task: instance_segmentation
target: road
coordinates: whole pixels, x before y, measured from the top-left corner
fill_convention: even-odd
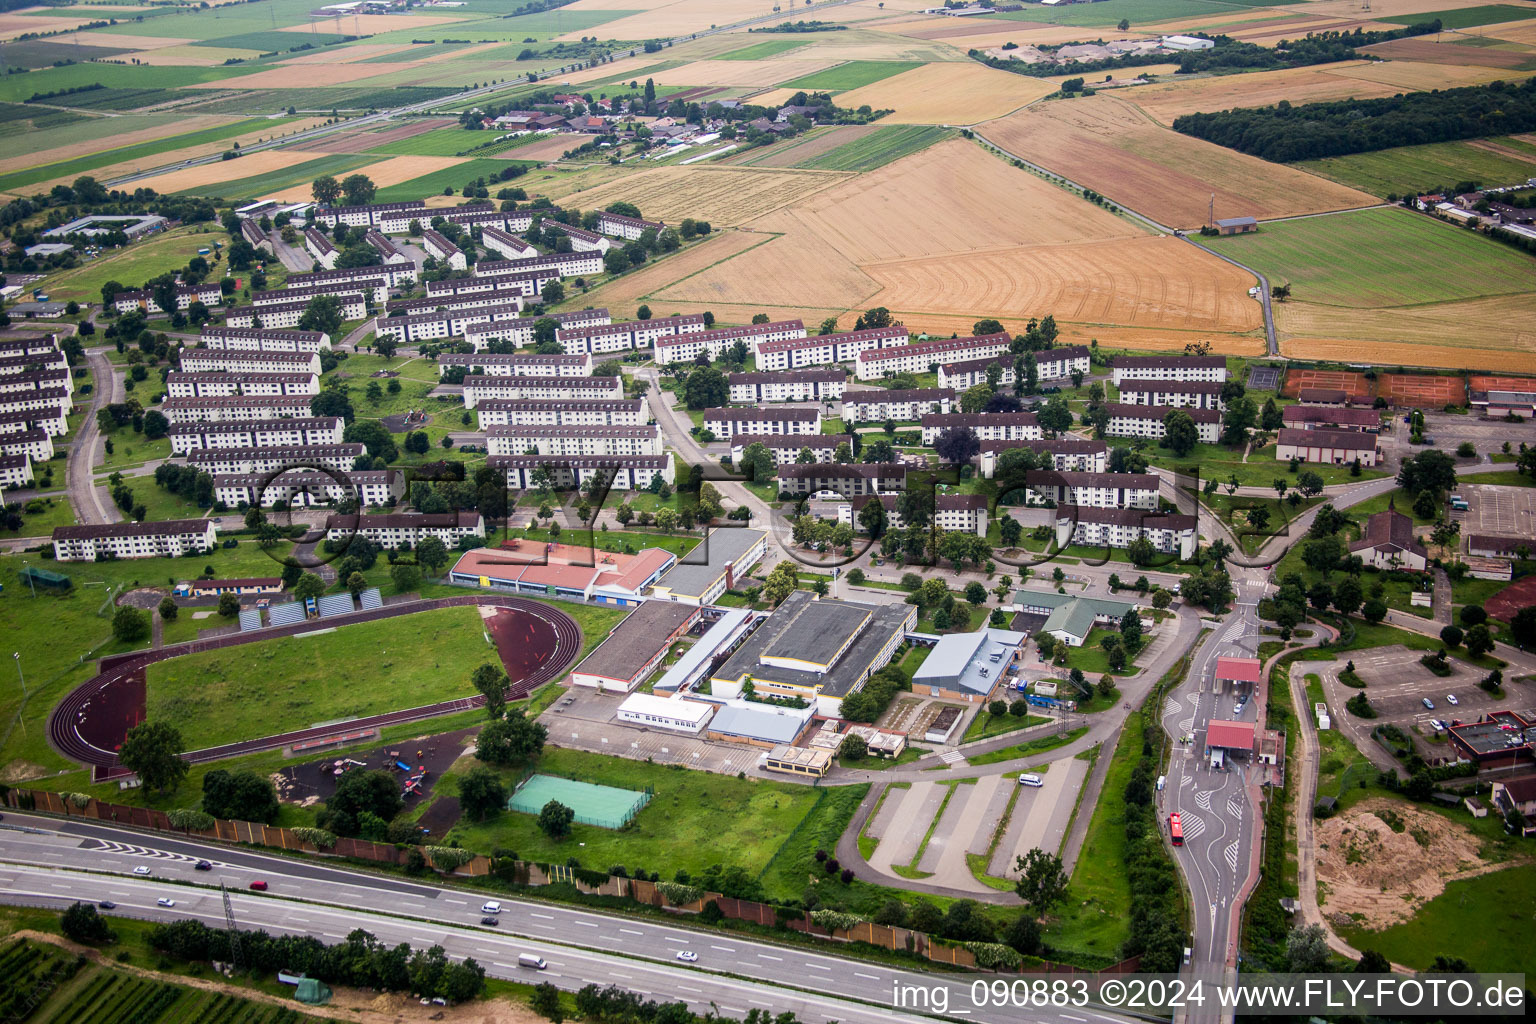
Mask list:
[[[70,451],[66,469],[66,489],[78,523],[85,525],[105,524],[119,521],[118,511],[110,499],[103,501],[102,491],[94,484],[94,467],[105,455],[100,451],[102,438],[96,422],[96,414],[106,403],[119,400],[115,390],[121,385],[103,348],[87,350],[86,356],[95,385],[79,431]]]
[[[1233,578],[1237,596],[1231,616],[1196,650],[1184,681],[1168,694],[1163,710],[1163,728],[1174,743],[1164,790],[1158,794],[1159,825],[1165,829],[1169,813],[1180,813],[1186,842],[1172,851],[1191,894],[1194,938],[1191,968],[1196,977],[1218,982],[1235,970],[1241,910],[1253,877],[1262,820],[1257,802],[1259,769],[1244,761],[1213,770],[1204,750],[1203,739],[1210,720],[1256,721],[1259,701],[1249,700],[1240,715],[1236,710],[1240,692],[1219,692],[1215,680],[1216,659],[1221,656],[1254,656],[1260,638],[1257,605],[1268,588],[1267,578],[1257,573],[1239,573]],[[1221,1011],[1215,1006],[1187,1011],[1190,1024],[1221,1020]]]
[[[869,1023],[920,1018],[895,1012],[888,1006],[895,982],[939,979],[799,947],[778,945],[728,933],[694,930],[679,923],[600,913],[555,904],[498,897],[503,907],[497,930],[479,927],[481,893],[203,842],[142,833],[99,822],[10,813],[0,833],[0,900],[63,906],[77,899],[111,899],[120,905],[114,912],[155,919],[196,917],[222,928],[223,908],[216,888],[188,888],[189,884],[229,886],[238,925],[339,941],[354,928],[364,927],[390,945],[404,940],[418,947],[441,942],[452,956],[474,956],[492,976],[528,980],[533,972],[518,970],[515,957],[526,951],[544,956],[551,968],[536,977],[573,990],[589,983],[612,984],[660,1001],[684,1000],[698,1013],[713,1007],[737,1017],[754,1007],[793,1011],[801,1020]],[[985,1021],[1082,1023],[1091,1011],[1079,1007],[1078,1012],[1003,1010],[967,1015]],[[697,967],[684,966],[674,958],[681,949],[698,953]],[[266,894],[252,894],[247,887],[256,878],[269,883]],[[214,864],[212,872],[197,872],[193,864],[202,857]],[[1128,1018],[1094,1011],[1095,1018],[1113,1024]],[[148,866],[154,877],[144,879],[130,874],[135,867]],[[155,906],[161,896],[176,900],[174,909]],[[966,987],[973,977],[949,975]]]

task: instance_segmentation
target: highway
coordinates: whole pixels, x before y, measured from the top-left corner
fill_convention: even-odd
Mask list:
[[[660,1001],[684,1000],[698,1013],[712,1008],[737,1017],[756,1007],[792,1011],[803,1021],[840,1021],[860,1024],[919,1019],[891,1010],[891,995],[897,983],[930,985],[945,980],[966,988],[975,976],[924,974],[724,933],[698,931],[665,922],[503,897],[499,928],[480,927],[482,894],[385,875],[375,875],[305,859],[277,857],[249,849],[140,832],[98,822],[9,813],[0,829],[0,901],[63,907],[77,899],[110,899],[119,905],[112,913],[152,919],[195,917],[222,928],[224,910],[216,885],[228,885],[238,926],[313,935],[334,943],[361,926],[391,945],[404,940],[419,948],[439,942],[454,957],[472,956],[494,976],[531,981],[535,973],[515,966],[520,952],[538,953],[550,966],[536,977],[566,989],[613,984]],[[983,1021],[1084,1024],[1089,1017],[1112,1024],[1130,1019],[1078,1006],[1075,1013],[1001,1008],[965,1016]],[[697,966],[686,966],[674,958],[681,949],[698,953]],[[267,881],[270,890],[260,895],[247,888],[256,879]],[[200,857],[214,863],[213,871],[194,870]],[[152,870],[148,879],[131,874],[140,865]],[[176,901],[172,909],[156,906],[162,896]]]

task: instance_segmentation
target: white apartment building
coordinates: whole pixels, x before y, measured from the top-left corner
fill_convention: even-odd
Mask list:
[[[19,488],[31,486],[35,480],[30,457],[24,454],[0,456],[0,488]]]
[[[469,228],[478,227],[484,228],[491,227],[506,232],[518,232],[527,231],[532,225],[534,212],[530,209],[503,211],[492,206],[476,205],[443,212],[443,220]]]
[[[483,432],[499,426],[636,426],[650,423],[652,418],[645,397],[630,399],[594,399],[586,400],[552,399],[486,400],[477,406],[478,429]]]
[[[1012,386],[1016,380],[1015,364],[1020,355],[1007,351],[996,356],[941,364],[938,371],[939,386],[962,391],[985,381],[988,370],[994,365],[1000,368],[999,386]],[[1069,379],[1074,371],[1087,375],[1091,370],[1090,350],[1083,346],[1064,346],[1032,353],[1035,357],[1038,381],[1043,384]]]
[[[1072,437],[1059,437],[1054,439],[995,441],[983,442],[976,460],[981,475],[988,479],[994,478],[1003,452],[1012,449],[1027,448],[1038,454],[1049,452],[1052,456],[1053,468],[1058,471],[1102,473],[1107,471],[1108,446],[1104,441],[1088,440]]]
[[[537,486],[533,475],[541,468],[550,470],[556,489],[567,490],[585,486],[595,477],[609,480],[611,489],[618,491],[646,490],[657,477],[671,486],[676,482],[672,455],[666,454],[626,456],[571,456],[509,455],[487,457],[487,467],[504,472],[509,489],[526,490]]]
[[[311,399],[306,396],[233,396],[227,397],[168,398],[159,408],[172,425],[247,421],[252,422],[309,417],[311,413]]]
[[[194,301],[200,301],[206,306],[212,307],[223,303],[223,294],[217,281],[195,285],[180,285],[176,287],[176,306],[179,311],[186,311]],[[166,313],[155,299],[151,289],[115,293],[112,306],[119,312],[140,310],[150,313]]]
[[[659,365],[693,362],[702,353],[712,360],[721,358],[737,341],[745,342],[749,353],[755,351],[756,346],[764,343],[802,339],[807,335],[803,321],[795,320],[710,329],[674,337],[656,339],[654,361]]]
[[[402,202],[332,207],[320,207],[315,210],[315,218],[333,228],[338,222],[351,227],[363,226],[378,227],[385,231],[398,233],[408,231],[410,219],[424,220],[428,214],[423,199]]]
[[[440,376],[451,367],[463,367],[471,374],[493,376],[550,377],[586,377],[592,374],[593,362],[590,354],[560,355],[548,355],[513,353],[500,354],[486,353],[471,354],[452,353],[439,355],[437,360]]]
[[[42,429],[51,436],[58,437],[68,432],[67,414],[67,402],[65,407],[54,406],[50,408],[30,410],[15,410],[0,412],[0,434],[11,432],[21,432],[33,429]],[[4,408],[5,402],[0,397],[0,408]]]
[[[197,519],[115,523],[111,524],[63,526],[54,528],[52,536],[56,561],[95,561],[100,557],[132,558],[179,557],[188,553],[213,551],[217,544],[217,527],[210,518]]]
[[[631,350],[650,347],[661,339],[706,331],[703,315],[686,315],[645,320],[629,321],[599,325],[563,327],[556,332],[556,340],[560,342],[566,352],[604,353]]]
[[[553,319],[562,328],[576,330],[604,326],[611,323],[607,309],[595,309],[489,321],[472,321],[463,329],[463,339],[479,353],[495,342],[502,341],[518,346],[528,346],[534,343],[536,324],[544,318]],[[572,353],[582,352],[581,346],[568,346],[565,351]]]
[[[1051,501],[1059,505],[1072,505],[1102,508],[1123,508],[1154,509],[1158,508],[1159,477],[1153,474],[1057,472],[1036,470],[1026,474],[1025,481],[1033,499],[1040,503]]]
[[[1117,356],[1111,363],[1113,384],[1118,387],[1128,380],[1165,380],[1225,382],[1227,378],[1226,359],[1220,356]]]
[[[855,375],[861,380],[872,380],[896,373],[924,373],[943,363],[994,356],[1007,351],[1012,340],[1005,331],[996,334],[919,342],[887,349],[877,349],[860,352],[855,361]]]
[[[32,336],[0,339],[0,357],[11,358],[26,356],[46,356],[58,350],[57,336],[53,334],[41,334]]]
[[[34,462],[45,462],[53,458],[55,452],[52,436],[43,428],[35,428],[25,431],[0,433],[0,454],[9,457],[24,455],[28,457]]]
[[[1177,408],[1195,408],[1224,410],[1225,404],[1221,399],[1222,382],[1212,381],[1189,381],[1158,379],[1129,379],[1117,388],[1121,403]]]
[[[909,331],[900,324],[889,327],[760,343],[757,347],[757,369],[763,371],[782,371],[854,361],[862,352],[907,345],[910,340]]]
[[[285,290],[311,289],[318,287],[328,287],[334,289],[355,289],[361,286],[356,282],[370,281],[382,278],[391,289],[417,282],[417,272],[413,262],[400,263],[292,274],[284,282]]]
[[[935,496],[934,525],[945,531],[971,533],[984,538],[991,523],[986,496],[973,494],[940,494]],[[856,532],[864,532],[858,517],[869,500],[878,500],[884,506],[887,529],[904,529],[904,520],[898,509],[898,494],[883,494],[864,498],[858,502],[848,501],[840,502],[837,507],[838,521],[852,526]]]
[[[878,464],[827,464],[788,464],[778,467],[777,475],[779,490],[796,496],[804,495],[811,496],[825,492],[849,498],[858,498],[881,493],[899,492],[905,484],[906,470],[900,463]]]
[[[405,252],[401,245],[386,236],[377,230],[371,230],[365,233],[365,242],[377,252],[385,265],[397,265],[413,262],[410,255]]]
[[[705,410],[703,414],[703,427],[713,432],[718,439],[729,440],[737,433],[795,435],[821,434],[821,411],[817,408],[765,408],[748,406],[744,407],[723,407]]]
[[[1165,434],[1164,419],[1173,409],[1123,403],[1107,403],[1103,406],[1110,416],[1105,432],[1107,436],[1161,439]],[[1189,416],[1195,424],[1198,439],[1201,443],[1214,444],[1219,440],[1221,415],[1214,410],[1193,408],[1179,410]]]
[[[888,419],[900,422],[916,421],[927,415],[951,413],[956,407],[957,393],[951,388],[891,389],[874,389],[849,392],[844,400],[843,417],[845,423],[882,423]]]
[[[374,268],[360,268],[355,275],[344,280],[306,284],[291,284],[285,288],[260,290],[252,293],[252,305],[259,307],[271,305],[290,305],[308,301],[317,296],[361,294],[366,300],[378,304],[387,300],[390,287],[389,280]],[[335,273],[347,274],[355,272],[343,270]]]
[[[762,444],[772,455],[776,465],[795,464],[802,451],[809,449],[816,463],[832,463],[839,445],[848,444],[851,451],[853,439],[851,435],[795,435],[739,433],[730,438],[732,463],[739,465],[747,447],[755,443]]]
[[[350,474],[357,458],[366,453],[362,443],[340,443],[336,444],[283,447],[201,448],[188,451],[185,456],[188,466],[215,475],[244,475],[275,472],[290,469],[307,471],[322,468]]]
[[[1182,560],[1193,560],[1198,546],[1197,520],[1195,516],[1172,513],[1161,513],[1139,508],[1104,508],[1066,505],[1058,507],[1055,528],[1057,548],[1063,548],[1070,544],[1125,549],[1143,536],[1159,553],[1175,555]]]
[[[276,449],[342,444],[344,421],[341,417],[300,417],[285,419],[217,422],[198,420],[183,424],[172,424],[168,432],[174,454],[187,454],[198,450],[263,448]]]
[[[319,392],[319,377],[313,374],[292,373],[196,372],[171,371],[166,376],[167,393],[172,398],[248,396],[312,396]]]
[[[356,499],[363,507],[387,506],[399,500],[405,492],[405,475],[394,470],[371,470],[351,471],[339,476],[328,472],[291,469],[281,473],[223,474],[213,477],[215,499],[228,507],[260,506],[270,508],[282,501],[289,507],[312,507]]]
[[[299,325],[309,306],[309,297],[297,301],[240,307],[229,310],[226,316],[226,324],[230,328],[291,330]],[[367,316],[367,308],[364,296],[360,293],[347,293],[336,296],[341,302],[341,314],[345,320],[359,320]]]
[[[421,237],[423,249],[433,258],[455,270],[464,270],[468,266],[466,256],[453,242],[436,230],[424,229]]]
[[[514,274],[510,273],[487,277],[458,278],[427,282],[427,297],[440,301],[447,298],[493,292],[498,293],[508,293],[515,292],[523,296],[538,296],[542,291],[544,284],[561,276],[559,270],[553,267],[541,267],[536,269]]]
[[[922,443],[926,447],[932,447],[940,434],[952,429],[971,428],[981,442],[1038,440],[1044,437],[1035,412],[1008,412],[1004,413],[942,413],[925,415],[920,418]]]
[[[508,304],[467,309],[443,310],[384,316],[376,321],[376,336],[391,338],[399,344],[415,343],[464,336],[472,326],[516,320],[521,317],[522,305],[521,300]]]
[[[318,375],[321,371],[321,361],[318,353],[251,351],[204,349],[182,349],[180,355],[180,369],[187,372],[299,373]]]
[[[841,369],[833,367],[792,371],[763,371],[728,374],[728,401],[734,404],[752,404],[765,402],[812,401],[834,401],[844,398],[847,376]]]
[[[56,348],[34,355],[24,355],[0,356],[0,375],[8,375],[43,370],[62,370],[68,368],[68,360],[62,350]]]
[[[314,262],[324,269],[329,270],[334,270],[340,252],[330,238],[320,232],[317,228],[309,227],[304,230],[304,247]]]
[[[466,295],[390,300],[384,303],[385,317],[397,313],[409,315],[511,305],[517,305],[521,310],[525,293],[521,287],[498,290],[489,290]]]
[[[554,253],[519,259],[496,261],[483,261],[475,265],[474,272],[476,277],[495,277],[544,269],[555,269],[561,277],[581,276],[601,273],[605,269],[602,254],[595,252],[572,252]]]
[[[664,450],[660,428],[654,424],[639,426],[512,426],[492,427],[487,433],[487,452],[492,455],[626,456],[639,455],[662,455]]]
[[[483,226],[481,234],[481,245],[508,260],[518,260],[538,255],[538,249],[530,243],[506,231],[494,226]]]
[[[204,326],[200,340],[209,349],[221,350],[313,353],[331,349],[331,338],[324,332],[274,329],[260,329]]]
[[[603,234],[617,237],[632,241],[638,241],[646,230],[654,230],[660,233],[665,227],[665,223],[660,221],[651,221],[640,218],[635,218],[605,211],[600,214],[597,223],[597,230]]]
[[[598,233],[573,225],[561,224],[558,229],[563,231],[571,240],[573,250],[579,252],[596,252],[604,255],[611,249],[615,247],[615,243],[610,239]]]
[[[70,372],[66,369],[48,369],[6,374],[0,375],[0,395],[22,394],[63,390],[68,391],[70,387]]]
[[[5,392],[0,394],[0,414],[13,413],[26,413],[49,422],[56,422],[58,418],[66,416],[73,406],[69,388],[50,388],[39,390]]]
[[[475,410],[480,402],[489,399],[552,399],[567,400],[609,398],[623,398],[623,380],[619,377],[551,378],[547,377],[501,376],[466,376],[463,382],[463,399],[466,409]]]
[[[438,537],[450,551],[457,549],[461,540],[466,537],[485,538],[484,518],[476,511],[460,511],[447,513],[398,512],[355,515],[333,515],[327,518],[326,533],[328,539],[340,542],[349,540],[354,536],[360,536],[387,550],[414,548],[426,537]]]

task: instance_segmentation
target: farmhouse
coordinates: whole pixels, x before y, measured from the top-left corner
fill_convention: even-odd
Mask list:
[[[759,343],[757,347],[757,369],[769,371],[790,370],[853,361],[861,352],[907,345],[910,339],[909,331],[900,324],[891,327]]]
[[[1160,477],[1153,474],[1064,472],[1036,470],[1025,474],[1026,487],[1038,501],[1051,501],[1059,505],[1074,505],[1110,509],[1157,509]]]
[[[647,601],[622,621],[572,672],[570,679],[573,685],[591,687],[603,692],[630,692],[642,683],[660,664],[674,641],[687,632],[700,617],[702,608],[659,601]]]
[[[305,447],[342,444],[344,422],[341,417],[297,417],[282,419],[214,422],[203,418],[196,418],[180,424],[174,422],[168,430],[173,454],[183,454],[204,449],[227,449]]]
[[[974,494],[937,494],[935,498],[933,523],[946,532],[965,532],[985,537],[990,523],[990,516],[986,496]],[[885,521],[887,529],[903,529],[905,524],[898,505],[898,494],[881,494],[858,500],[841,502],[837,506],[838,522],[849,524],[858,532],[864,529],[858,517],[870,500],[880,502],[885,512]]]
[[[480,402],[477,408],[478,430],[485,431],[497,426],[520,425],[574,426],[641,425],[651,422],[647,400],[643,398],[629,399],[493,399]]]
[[[311,401],[309,396],[295,396],[249,396],[174,398],[167,399],[160,408],[172,425],[238,421],[262,421],[310,417]]]
[[[774,612],[709,679],[713,695],[729,699],[740,695],[749,677],[757,695],[802,699],[812,704],[821,715],[837,716],[842,698],[859,691],[874,672],[886,665],[916,620],[917,608],[903,604],[870,605],[833,599],[817,599],[807,591],[793,591]]]
[[[1381,425],[1381,413],[1372,408],[1327,408],[1318,406],[1290,405],[1282,409],[1283,424],[1287,427],[1302,429],[1326,428],[1359,430],[1374,433],[1379,432]]]
[[[1213,381],[1194,381],[1137,379],[1129,380],[1118,388],[1120,398],[1123,403],[1177,408],[1225,409],[1225,403],[1221,400],[1222,383]]]
[[[944,636],[930,651],[926,659],[913,675],[912,693],[943,699],[980,703],[986,701],[1018,659],[1026,639],[1025,634],[1004,629],[984,628],[973,632],[955,633]]]
[[[717,328],[665,338],[656,338],[654,360],[659,365],[692,362],[702,353],[712,360],[720,358],[738,342],[745,344],[749,352],[762,343],[806,338],[806,330],[801,320],[791,320],[733,327]]]
[[[479,375],[498,376],[546,377],[584,377],[592,375],[592,360],[590,354],[548,355],[516,353],[497,354],[487,353],[473,354],[451,353],[439,355],[437,360],[440,376],[451,367],[462,367]]]
[[[1037,440],[1044,437],[1035,412],[1010,412],[1005,413],[944,413],[924,415],[920,418],[922,442],[925,447],[932,447],[940,435],[947,431],[968,428],[982,441],[1010,441]]]
[[[996,356],[945,363],[938,367],[938,382],[940,386],[961,391],[986,381],[988,370],[995,365],[1000,369],[999,386],[1010,386],[1016,383],[1018,360],[1034,356],[1038,380],[1046,383],[1068,379],[1075,373],[1087,374],[1091,367],[1089,349],[1084,346],[1065,346],[1037,352],[1021,354],[1006,351]]]
[[[744,406],[740,407],[722,407],[705,410],[702,415],[704,428],[714,433],[719,438],[728,440],[738,433],[813,435],[821,433],[821,414],[818,408],[768,408]]]
[[[1107,469],[1108,447],[1105,442],[1065,436],[1052,439],[1009,441],[984,441],[975,460],[983,477],[990,479],[996,476],[1003,452],[1012,449],[1028,448],[1037,455],[1049,452],[1052,456],[1054,470],[1102,473]]]
[[[188,554],[212,551],[217,546],[217,527],[211,519],[196,519],[67,526],[56,527],[51,535],[57,561],[94,561],[101,557],[129,558],[178,557]]]
[[[827,492],[847,498],[859,498],[886,492],[899,491],[904,486],[906,471],[904,466],[898,463],[880,464],[817,464],[803,465],[793,464],[780,466],[777,471],[780,491],[795,496],[809,496]]]
[[[1137,610],[1138,606],[1132,602],[1103,598],[1094,598],[1032,590],[1018,590],[1014,596],[1015,607],[1024,614],[1047,617],[1036,633],[1049,633],[1069,646],[1080,647],[1096,625],[1117,628],[1127,612]]]
[[[1187,381],[1210,381],[1225,382],[1227,378],[1226,358],[1219,356],[1116,356],[1112,362],[1112,381],[1116,387],[1129,380],[1165,379]]]
[[[541,485],[535,475],[542,471],[550,476],[554,487],[563,490],[585,487],[595,478],[607,481],[612,489],[622,491],[648,489],[657,478],[670,485],[675,482],[674,464],[671,455],[587,456],[502,455],[487,458],[487,467],[505,472],[508,489],[529,490]]]
[[[879,389],[859,390],[848,394],[844,402],[843,418],[846,423],[876,423],[891,420],[902,422],[916,421],[927,415],[950,413],[956,400],[956,392],[949,387],[910,389]]]
[[[767,553],[768,532],[735,527],[708,529],[703,542],[657,580],[650,596],[654,600],[700,606],[711,604],[728,590],[733,589]]]
[[[309,298],[305,297],[294,301],[272,303],[232,308],[225,313],[226,324],[229,328],[248,329],[263,329],[272,328],[288,331],[298,327],[309,307]],[[363,319],[367,314],[367,306],[363,293],[348,293],[336,294],[341,310],[341,315],[348,320]],[[277,349],[260,349],[260,351],[282,351]]]
[[[340,443],[336,444],[281,447],[203,448],[190,450],[186,453],[188,466],[212,474],[250,474],[279,472],[292,467],[306,470],[327,469],[340,473],[350,472],[356,460],[367,451],[362,443]]]
[[[1350,554],[1359,556],[1365,564],[1381,569],[1405,569],[1422,571],[1427,568],[1428,561],[1427,550],[1414,534],[1413,522],[1409,517],[1399,512],[1389,503],[1388,509],[1370,516],[1359,540],[1350,545]]]
[[[1332,464],[1345,464],[1358,459],[1363,467],[1375,466],[1380,458],[1377,437],[1371,433],[1353,430],[1341,430],[1280,428],[1275,449],[1277,461],[1288,461],[1293,458],[1306,462]]]
[[[1165,419],[1173,410],[1152,406],[1123,403],[1105,403],[1103,407],[1110,417],[1104,432],[1109,436],[1160,439],[1166,435]],[[1194,423],[1199,442],[1214,445],[1219,438],[1221,417],[1219,412],[1207,409],[1188,408],[1177,411],[1189,416]]]
[[[479,402],[489,399],[563,399],[623,398],[623,380],[619,377],[556,378],[532,376],[465,376],[463,383],[463,401],[467,409],[474,410]]]
[[[994,356],[1007,351],[1012,340],[1005,331],[996,334],[921,342],[885,349],[871,349],[859,353],[855,360],[855,373],[859,380],[872,380],[898,373],[926,373],[943,363]]]
[[[796,463],[801,452],[808,450],[816,463],[831,463],[839,446],[847,443],[851,449],[853,439],[851,435],[780,435],[740,433],[731,438],[731,454],[733,464],[739,465],[746,448],[753,444],[760,444],[769,450],[777,466]]]
[[[660,548],[645,548],[635,554],[595,552],[588,546],[524,542],[515,538],[496,548],[477,548],[463,554],[450,572],[451,581],[496,590],[542,595],[572,597],[618,607],[640,606],[649,587],[675,562],[677,556]]]
[[[470,537],[484,538],[485,534],[484,519],[477,511],[459,511],[446,513],[399,512],[353,515],[340,514],[328,516],[325,525],[327,539],[341,542],[348,541],[353,535],[360,536],[387,550],[396,550],[407,547],[415,548],[426,537],[437,537],[450,550],[455,550],[463,539]]]
[[[353,500],[366,507],[393,505],[405,494],[405,474],[390,470],[352,470],[344,476],[325,471],[293,468],[280,473],[221,474],[213,477],[214,499],[232,508],[272,507],[281,502],[296,508],[330,505]]]
[[[664,222],[647,220],[604,211],[598,215],[597,230],[603,234],[622,238],[631,241],[638,241],[646,230],[653,230],[659,233],[665,228]]]
[[[538,454],[547,455],[604,456],[663,455],[661,429],[655,425],[617,426],[508,426],[490,427],[487,437],[487,453],[494,455]]]
[[[263,351],[305,353],[331,349],[331,340],[328,334],[315,331],[306,331],[220,327],[204,326],[200,338],[209,349],[221,350]]]
[[[826,368],[791,371],[765,371],[728,374],[729,391],[728,400],[732,403],[754,404],[764,402],[809,401],[835,401],[843,398],[847,375],[839,368]]]
[[[1055,532],[1058,549],[1074,544],[1095,547],[1125,549],[1138,539],[1145,539],[1160,553],[1177,556],[1182,562],[1194,559],[1199,542],[1196,516],[1151,511],[1144,508],[1120,508],[1062,505],[1057,508]]]

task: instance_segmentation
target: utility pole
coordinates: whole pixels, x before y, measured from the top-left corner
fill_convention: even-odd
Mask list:
[[[232,964],[238,969],[242,960],[242,953],[230,896],[224,884],[221,879],[220,887],[227,929],[229,933]]]

